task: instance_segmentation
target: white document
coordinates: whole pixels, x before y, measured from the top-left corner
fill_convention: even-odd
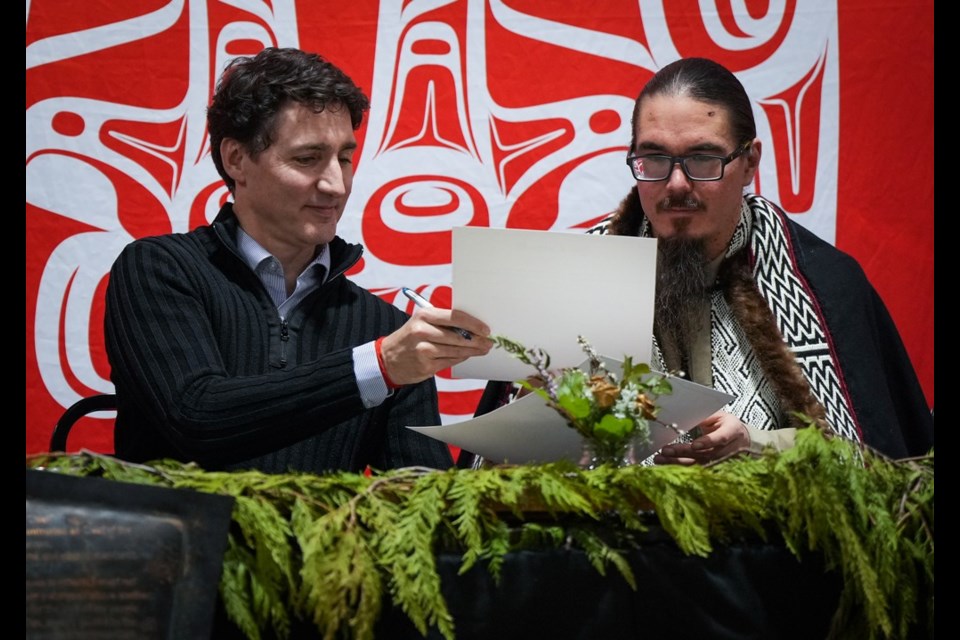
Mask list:
[[[488,323],[493,335],[503,336],[530,348],[540,347],[551,356],[551,368],[576,367],[586,357],[576,339],[581,335],[599,352],[621,358],[629,356],[636,362],[651,362],[657,243],[654,238],[479,227],[457,227],[452,231],[452,274],[453,306]],[[534,374],[535,370],[501,348],[493,348],[487,356],[471,358],[451,369],[457,378],[516,381]]]
[[[531,394],[479,417],[449,425],[429,426],[408,426],[412,430],[480,455],[491,462],[512,464],[545,463],[563,460],[579,461],[582,451],[583,437],[537,394]],[[678,432],[685,433],[732,400],[734,396],[679,378],[670,378],[673,392],[657,399],[659,422],[650,421],[651,442],[645,450],[638,453],[638,459],[644,459],[678,437]],[[672,423],[678,431],[663,425]]]

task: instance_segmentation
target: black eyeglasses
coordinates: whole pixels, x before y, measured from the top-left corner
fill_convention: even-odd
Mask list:
[[[696,154],[685,156],[672,156],[660,154],[637,155],[633,153],[628,154],[626,161],[630,167],[634,177],[638,181],[656,182],[668,179],[672,173],[674,166],[679,163],[685,175],[692,181],[715,181],[723,178],[725,166],[737,158],[749,149],[752,141],[747,141],[726,157],[706,154]]]

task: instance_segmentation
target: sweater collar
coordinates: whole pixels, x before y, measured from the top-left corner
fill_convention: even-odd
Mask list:
[[[328,245],[330,261],[328,281],[343,274],[359,261],[363,253],[362,245],[347,242],[337,235]],[[246,261],[238,246],[237,239],[239,224],[231,203],[227,202],[221,208],[211,225],[221,242],[235,255],[246,264]]]

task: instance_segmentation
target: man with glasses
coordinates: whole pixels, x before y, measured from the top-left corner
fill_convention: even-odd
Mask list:
[[[652,462],[686,464],[707,463],[741,450],[791,446],[795,429],[808,423],[797,414],[893,458],[927,454],[933,445],[933,419],[908,356],[887,309],[855,260],[789,219],[776,204],[744,190],[754,182],[762,151],[749,98],[739,80],[724,67],[707,59],[689,58],[664,66],[644,87],[635,104],[632,120],[633,135],[626,161],[637,183],[613,214],[587,232],[658,238],[658,263],[652,365],[660,370],[680,372],[689,379],[736,396],[730,404],[698,426],[695,435],[662,448]],[[477,408],[479,416],[509,399],[503,383],[489,384]],[[462,466],[472,463],[469,457],[457,461]]]
[[[804,425],[799,413],[852,440],[858,441],[894,458],[925,454],[933,445],[933,421],[910,360],[886,308],[854,260],[789,219],[775,203],[743,191],[753,183],[762,152],[748,95],[732,72],[708,59],[690,58],[665,66],[647,83],[636,102],[632,119],[633,138],[626,161],[637,183],[615,213],[589,232],[658,238],[658,278],[655,309],[654,366],[683,373],[692,380],[737,396],[727,407],[699,425],[697,437],[665,447],[653,460],[658,463],[701,464],[747,448],[790,445],[793,429]]]

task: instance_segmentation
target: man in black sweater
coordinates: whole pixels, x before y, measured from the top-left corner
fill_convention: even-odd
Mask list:
[[[318,56],[295,49],[270,49],[231,61],[220,80],[207,115],[213,161],[233,196],[210,225],[185,233],[139,239],[124,249],[111,271],[106,300],[106,347],[118,398],[115,439],[117,457],[135,461],[169,458],[196,462],[209,469],[255,468],[268,472],[382,469],[419,465],[442,469],[453,464],[446,444],[407,429],[408,425],[440,424],[434,373],[490,350],[489,327],[465,312],[421,308],[411,317],[351,281],[344,275],[361,257],[362,247],[336,237],[337,225],[351,191],[356,131],[369,107],[368,98],[341,70]],[[464,328],[473,337],[465,337],[450,327]]]

